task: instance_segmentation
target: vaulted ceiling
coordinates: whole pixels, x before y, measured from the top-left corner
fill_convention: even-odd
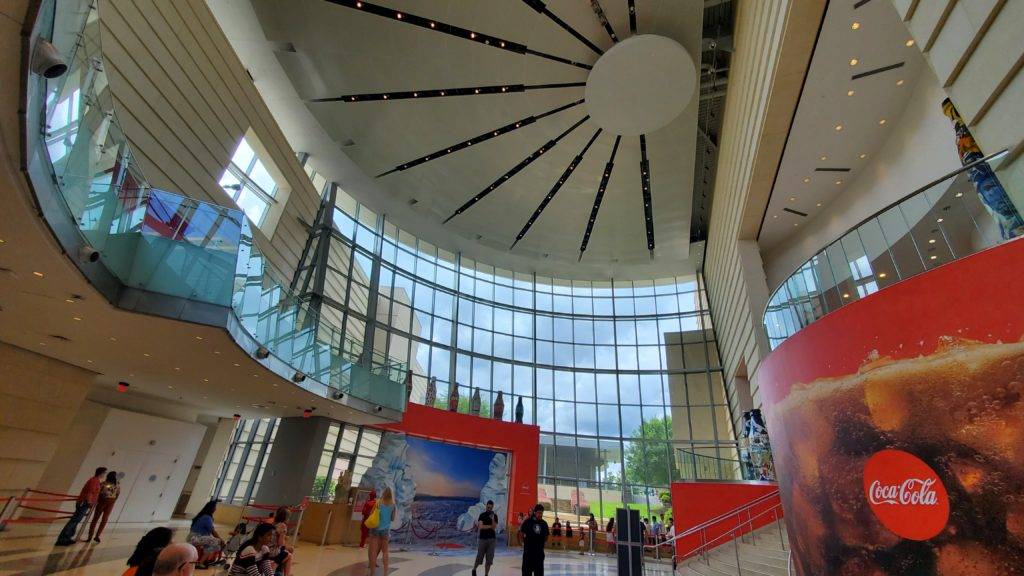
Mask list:
[[[425,239],[444,246],[443,234],[455,234],[497,251],[573,264],[637,262],[664,264],[666,275],[692,269],[699,254],[690,244],[702,240],[710,199],[731,29],[731,3],[716,1],[706,11],[704,0],[507,0],[503,1],[423,0],[311,0],[284,3],[273,0],[251,0],[266,40],[274,44],[282,67],[307,108],[339,148],[379,184],[384,193],[413,207],[411,214],[436,224],[439,237]]]

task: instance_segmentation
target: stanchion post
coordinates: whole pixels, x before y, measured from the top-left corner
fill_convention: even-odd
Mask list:
[[[322,548],[325,544],[331,521],[333,516],[334,510],[333,509],[329,509],[320,545]]]
[[[778,513],[779,509],[780,508],[776,507],[775,512],[777,528],[779,533],[780,541],[781,546],[784,551],[786,550],[785,538],[783,536],[781,525],[781,520]]]
[[[95,505],[90,505],[89,510],[85,518],[80,523],[77,531],[75,536],[75,540],[80,540],[83,533],[86,529],[96,511],[98,503]],[[74,503],[77,510],[77,499]]]
[[[297,519],[295,530],[292,539],[292,546],[294,547],[297,543],[297,539],[302,520],[304,513],[305,508],[303,507],[299,509],[298,521]],[[330,511],[333,512],[333,510]]]
[[[18,506],[17,502],[19,502],[26,497],[29,491],[26,487],[22,492],[20,496],[9,498],[5,504],[3,509],[0,513],[0,532],[6,530],[7,520],[13,516]],[[12,508],[11,503],[16,503]],[[8,515],[8,509],[10,510]]]
[[[734,547],[734,551],[735,557],[737,564],[737,575],[742,576],[742,569],[740,565],[740,560],[738,552],[738,544],[735,537],[733,539]]]

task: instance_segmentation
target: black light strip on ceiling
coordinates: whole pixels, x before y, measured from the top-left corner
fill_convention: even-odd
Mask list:
[[[601,49],[567,23],[562,20],[555,14],[549,10],[543,0],[524,0],[522,1],[539,13],[547,17],[593,51],[600,55],[604,53]]]
[[[652,205],[650,183],[650,165],[647,155],[646,140],[645,135],[640,135],[641,163],[641,176],[642,194],[644,205],[645,223],[648,248],[653,258],[653,251],[655,246],[654,233],[654,228],[652,214],[653,209]]]
[[[583,238],[581,243],[578,261],[582,260],[583,254],[587,249],[589,242],[603,198],[605,192],[614,166],[614,161],[621,138],[621,135],[617,135],[613,147],[610,157],[606,165],[595,197],[594,202]]]
[[[629,17],[629,26],[631,34],[635,35],[637,33],[636,14],[635,0],[627,0]]]
[[[871,1],[872,0],[858,0],[853,6],[854,9],[857,9],[863,6]]]
[[[319,103],[326,102],[358,102],[446,97],[512,93],[518,93],[530,90],[581,87],[585,86],[587,82],[564,83],[531,85],[514,84],[456,88],[431,89],[427,90],[375,93],[353,94],[332,97],[311,99],[311,102]]]
[[[863,72],[852,76],[850,80],[855,80],[870,76],[903,67],[906,63],[901,61],[895,64],[890,65]]]
[[[850,172],[851,170],[850,168],[846,168],[824,167],[815,168],[815,172]]]
[[[561,133],[555,138],[545,143],[511,169],[494,181],[486,188],[461,206],[452,214],[441,223],[445,224],[458,215],[462,214],[497,188],[502,184],[522,170],[542,155],[557,145],[559,141],[589,119],[589,114],[572,125]]]
[[[378,178],[395,172],[402,171],[456,152],[465,148],[513,131],[546,117],[582,104],[585,100],[581,99],[534,116],[529,116],[501,127],[484,133],[469,139],[444,148],[402,164],[377,176]]]
[[[442,22],[360,0],[326,0],[330,3],[402,22],[434,31],[443,33],[519,54],[529,54],[550,59],[590,70],[589,65],[528,49],[526,45],[494,36],[480,33]]]
[[[783,210],[790,213],[803,217],[807,217],[807,213],[806,213],[799,211],[786,207],[784,207]]]
[[[599,0],[590,0],[590,2],[593,12],[612,40],[617,43],[619,40],[604,11],[600,4]]]
[[[603,130],[599,127],[580,152],[572,159],[570,163],[535,210],[527,222],[517,235],[509,250],[513,249],[516,245],[528,232],[532,226],[563,185],[571,176],[591,146]]]

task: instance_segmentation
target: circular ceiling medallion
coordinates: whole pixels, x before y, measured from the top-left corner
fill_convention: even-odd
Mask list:
[[[632,136],[654,132],[672,122],[691,101],[696,83],[696,69],[690,55],[678,42],[666,37],[655,35],[636,35],[616,44],[605,52],[598,60],[588,76],[585,92],[585,104],[592,119],[602,128],[623,136]]]

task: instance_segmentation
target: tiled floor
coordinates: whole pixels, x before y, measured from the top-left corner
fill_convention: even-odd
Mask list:
[[[30,536],[16,528],[0,534],[0,575],[34,576],[48,574],[84,576],[119,576],[125,569],[125,562],[139,537],[153,525],[109,526],[101,544],[78,544],[68,547],[53,547],[56,529],[43,536]],[[365,551],[341,546],[321,547],[301,541],[297,546],[293,576],[366,576]],[[474,557],[468,553],[432,556],[425,552],[404,552],[392,549],[390,576],[469,576]],[[617,573],[612,557],[605,555],[595,557],[552,552],[547,555],[545,576],[611,576]],[[513,550],[497,556],[491,572],[492,576],[518,576],[521,572],[519,555]],[[187,529],[184,523],[176,521],[175,541],[183,540]],[[671,571],[666,567],[651,566],[647,576],[666,575]],[[222,576],[223,570],[196,571],[199,575]],[[384,576],[381,568],[376,575]],[[482,566],[478,573],[483,576]]]

